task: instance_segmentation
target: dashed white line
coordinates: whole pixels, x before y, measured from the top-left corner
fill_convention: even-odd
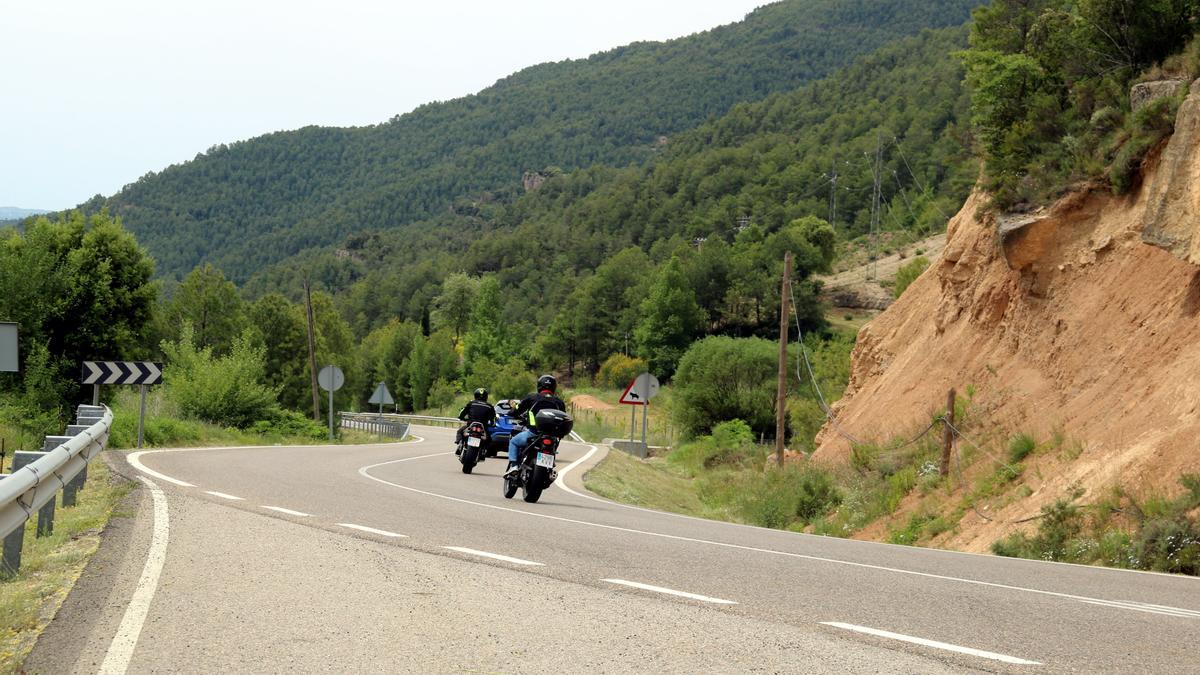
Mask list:
[[[117,630],[98,672],[105,675],[125,673],[132,657],[156,590],[165,560],[169,534],[168,506],[166,496],[158,486],[144,477],[138,477],[150,488],[153,505],[153,523],[150,545],[145,565]]]
[[[282,507],[263,505],[262,508],[298,517],[308,517],[312,515],[310,514]]]
[[[461,553],[493,559],[520,565],[533,566],[542,566],[545,564],[538,562],[525,560],[508,556],[468,548],[452,546],[443,546],[443,548]]]
[[[387,531],[366,526],[348,523],[337,523],[338,526],[365,532],[387,537],[398,538],[404,538],[408,536],[406,535]]]
[[[870,635],[943,650],[1018,665],[1043,665],[1039,662],[1023,659],[1007,655],[906,635],[852,624],[837,622],[821,622],[821,624]]]
[[[239,501],[244,500],[244,498],[220,492],[216,491],[209,491],[205,490],[206,493],[223,499],[234,501]]]
[[[602,581],[614,584],[622,585],[644,590],[656,592],[716,604],[726,604],[728,605],[739,604],[734,601],[711,597],[667,588],[632,581],[617,579],[602,579]]]

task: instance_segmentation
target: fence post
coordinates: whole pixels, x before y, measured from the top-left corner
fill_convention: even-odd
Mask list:
[[[53,525],[57,496],[57,492],[54,497],[39,509],[36,534],[39,537],[49,536],[53,531]],[[25,466],[36,461],[47,454],[47,452],[30,452],[20,451],[14,453],[12,468],[14,473]],[[44,447],[47,445],[52,449],[69,439],[69,437],[51,436],[44,441]],[[40,480],[49,481],[58,480],[54,475],[42,476]]]
[[[948,476],[950,468],[950,461],[954,438],[955,407],[956,395],[955,389],[951,388],[948,393],[947,398],[947,409],[944,420],[943,449],[939,473],[943,477]]]
[[[86,479],[86,473],[87,465],[85,464],[81,471],[66,484],[62,493],[62,506],[65,508],[75,506],[78,492],[83,486]],[[68,425],[65,433],[69,438],[80,434],[88,429],[88,425],[77,425]]]

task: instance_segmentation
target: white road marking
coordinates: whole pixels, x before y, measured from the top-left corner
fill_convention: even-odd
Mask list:
[[[104,675],[115,675],[125,673],[132,657],[156,590],[165,560],[169,534],[169,516],[166,496],[158,486],[144,477],[139,478],[150,488],[153,504],[153,521],[152,534],[147,559],[122,620],[98,671]]]
[[[820,622],[821,624],[870,635],[924,646],[1003,662],[1018,665],[1043,665],[1039,662],[1023,659],[1007,655],[906,635],[852,624],[837,622]]]
[[[1151,605],[1144,603],[1117,601],[1083,600],[1085,603],[1094,605],[1110,607],[1185,618],[1200,618],[1200,612],[1192,610],[1155,605]]]
[[[263,505],[262,508],[294,516],[303,517],[308,517],[312,515],[310,514],[282,507]]]
[[[382,462],[362,467],[358,470],[359,474],[374,481],[411,492],[458,503],[556,521],[677,541],[683,541],[726,548],[814,561],[925,578],[1026,593],[1085,602],[1095,602],[1117,607],[1116,601],[1045,590],[898,568],[736,544],[604,524],[469,500],[427,491],[378,478],[368,473],[371,469],[391,464],[447,454],[449,452]],[[1164,607],[1179,612],[1192,612],[1184,608]],[[576,462],[563,470],[569,470]]]
[[[348,523],[337,523],[339,526],[356,530],[383,536],[397,538],[405,538],[408,536],[401,534],[387,531],[366,526]]]
[[[443,546],[442,548],[466,554],[484,557],[520,565],[533,566],[543,566],[543,563],[525,560],[507,556],[473,549],[453,546]]]
[[[141,463],[140,456],[150,453],[161,452],[161,451],[152,450],[150,451],[140,451],[132,453],[127,456],[127,461],[135,468],[141,472],[172,484],[183,487],[195,487],[195,485],[187,482],[170,477],[148,468]]]
[[[221,498],[228,500],[237,501],[244,500],[244,498],[220,492],[214,491],[204,491],[208,494]]]
[[[709,603],[733,605],[738,603],[728,600],[711,597],[642,583],[618,579],[603,579],[600,581],[641,589],[700,601]]]

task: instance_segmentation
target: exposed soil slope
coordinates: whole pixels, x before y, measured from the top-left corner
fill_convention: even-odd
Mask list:
[[[1200,116],[1200,87],[1194,85],[1168,145],[1147,162],[1141,187],[1124,198],[1100,190],[1075,192],[1043,212],[1011,223],[982,212],[983,195],[974,194],[948,226],[948,244],[942,256],[896,303],[860,331],[846,396],[833,407],[842,426],[860,437],[885,440],[924,426],[950,387],[975,389],[972,412],[999,442],[1018,431],[1045,438],[1057,429],[1084,449],[1077,458],[1053,452],[1029,460],[1032,494],[1001,508],[994,523],[968,513],[956,535],[937,544],[981,551],[1013,527],[1000,521],[1025,517],[1078,484],[1093,496],[1116,484],[1137,490],[1177,491],[1179,474],[1200,471],[1200,270],[1194,242],[1200,241]],[[829,424],[818,437],[817,459],[845,462],[850,448]]]

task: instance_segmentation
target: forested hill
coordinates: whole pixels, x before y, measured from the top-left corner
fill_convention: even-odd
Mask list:
[[[725,115],[675,137],[664,151],[644,165],[620,168],[598,165],[552,177],[533,192],[458,203],[413,227],[348,238],[339,249],[312,250],[255,276],[244,289],[253,297],[275,290],[296,297],[302,270],[340,297],[339,306],[360,336],[396,317],[428,325],[450,273],[496,277],[503,292],[498,305],[513,323],[549,327],[542,348],[565,364],[570,335],[591,335],[592,341],[574,353],[594,367],[632,331],[640,316],[641,283],[653,277],[652,269],[677,256],[713,332],[739,335],[774,332],[782,244],[778,235],[810,217],[828,219],[830,191],[838,197],[832,224],[841,238],[852,239],[868,229],[872,208],[872,157],[880,150],[880,228],[902,238],[940,230],[961,205],[980,170],[970,150],[969,101],[962,84],[963,68],[955,54],[967,47],[967,26],[931,30],[890,44],[820,81],[752,103],[738,105]],[[813,286],[804,283],[796,289],[802,320],[820,324]]]
[[[741,22],[664,43],[637,43],[579,60],[539,65],[510,76],[473,96],[425,106],[376,126],[357,128],[307,128],[214,147],[189,162],[146,176],[109,199],[96,198],[83,206],[90,211],[107,205],[156,257],[160,276],[180,277],[201,262],[211,262],[239,282],[266,266],[306,249],[333,244],[356,232],[395,228],[444,211],[456,198],[512,188],[526,170],[559,167],[567,170],[599,163],[617,166],[644,161],[656,152],[661,138],[687,130],[743,101],[757,100],[821,77],[888,42],[925,28],[962,24],[980,0],[787,0],[757,9]]]

